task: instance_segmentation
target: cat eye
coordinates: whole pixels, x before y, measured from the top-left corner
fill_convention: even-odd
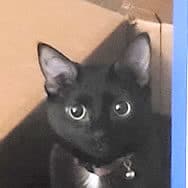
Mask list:
[[[83,105],[78,105],[80,104],[72,106],[71,106],[67,108],[67,111],[70,117],[75,120],[83,120],[81,119],[85,118],[87,111],[86,107]]]
[[[121,117],[125,117],[129,115],[131,111],[131,107],[130,103],[129,103],[125,101],[120,101],[122,102],[117,103],[114,108],[114,112],[117,113],[115,114]]]

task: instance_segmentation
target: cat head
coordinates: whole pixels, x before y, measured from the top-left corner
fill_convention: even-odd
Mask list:
[[[106,64],[99,62],[92,64],[79,64],[72,61],[64,55],[49,45],[42,43],[38,44],[38,54],[41,69],[45,78],[45,88],[48,95],[48,117],[50,125],[57,135],[79,151],[96,160],[111,159],[115,158],[123,153],[139,146],[144,138],[141,136],[144,128],[143,120],[146,115],[150,105],[148,93],[149,75],[149,67],[151,54],[150,45],[150,40],[147,33],[141,33],[129,44],[123,57],[117,62]]]

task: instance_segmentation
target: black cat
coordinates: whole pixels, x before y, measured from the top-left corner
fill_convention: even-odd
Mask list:
[[[149,82],[150,80],[150,73],[149,68],[151,55],[150,40],[147,33],[138,33],[136,34],[128,44],[122,57],[116,62],[112,63],[94,62],[96,63],[79,64],[72,61],[50,46],[41,42],[38,46],[38,50],[40,66],[45,78],[45,86],[48,97],[47,102],[48,118],[51,128],[54,132],[57,142],[55,143],[51,152],[50,165],[51,187],[54,188],[151,188],[169,188],[169,172],[170,164],[169,145],[170,138],[169,134],[170,126],[170,121],[166,118],[157,114],[153,114],[151,110]]]

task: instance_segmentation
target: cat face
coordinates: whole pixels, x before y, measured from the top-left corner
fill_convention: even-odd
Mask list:
[[[40,43],[38,47],[39,58],[40,66],[46,80],[45,87],[48,94],[48,117],[50,125],[57,135],[79,151],[96,160],[111,160],[137,147],[141,144],[143,139],[142,134],[144,128],[144,124],[142,124],[143,118],[146,115],[149,104],[146,86],[148,85],[149,79],[150,45],[148,34],[143,33],[137,36],[133,42],[128,47],[124,56],[120,61],[113,64],[103,64],[101,61],[94,64],[78,64],[73,62],[49,45]]]

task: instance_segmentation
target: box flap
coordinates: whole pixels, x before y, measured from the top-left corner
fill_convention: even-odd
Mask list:
[[[172,15],[173,9],[172,11],[173,1],[171,0],[122,0],[122,5],[125,4],[131,3],[131,5],[138,8],[139,9],[144,9],[146,10],[154,13],[160,18],[161,22],[166,23],[172,24]]]
[[[151,12],[155,15],[160,19],[160,22],[172,24],[172,12],[173,1],[171,0],[87,0],[98,5],[114,11],[118,11],[123,14],[127,14],[127,12],[128,8],[132,7],[132,13],[130,13],[136,17],[141,19],[154,21],[150,14]]]

